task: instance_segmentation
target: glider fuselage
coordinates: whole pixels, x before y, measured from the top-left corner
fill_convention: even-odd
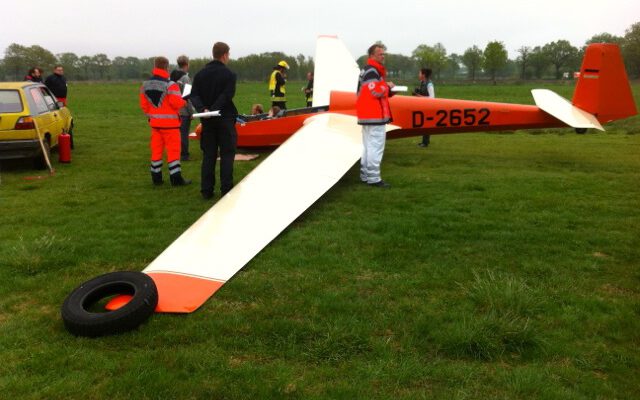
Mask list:
[[[388,132],[388,138],[392,139],[429,134],[440,134],[493,131],[525,129],[535,129],[567,126],[565,124],[543,111],[538,106],[478,101],[444,99],[438,98],[434,99],[396,95],[389,99],[393,117],[393,124],[402,127]],[[304,125],[304,121],[309,117],[328,110],[317,109],[293,109],[293,114],[277,118],[251,121],[237,125],[239,147],[263,147],[280,145]],[[346,92],[331,92],[331,104],[328,111],[348,115],[355,115],[355,94]]]

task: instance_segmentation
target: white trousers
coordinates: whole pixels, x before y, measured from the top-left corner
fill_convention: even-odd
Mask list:
[[[374,183],[381,181],[380,169],[384,151],[386,136],[386,130],[385,125],[362,125],[363,145],[363,151],[361,159],[360,178],[363,182]]]

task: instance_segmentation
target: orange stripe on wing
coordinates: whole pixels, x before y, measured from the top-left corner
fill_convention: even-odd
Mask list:
[[[154,281],[158,290],[159,300],[156,308],[156,312],[174,313],[190,313],[194,311],[198,308],[222,286],[226,282],[207,279],[200,277],[171,273],[159,272],[149,272],[148,274]]]

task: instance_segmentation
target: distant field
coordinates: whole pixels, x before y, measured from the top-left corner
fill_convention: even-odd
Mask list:
[[[394,186],[389,190],[375,190],[359,184],[356,166],[193,315],[156,315],[133,333],[97,339],[76,338],[66,333],[59,315],[60,304],[74,287],[98,274],[119,270],[141,270],[213,204],[199,198],[199,148],[191,143],[194,161],[183,163],[184,176],[196,180],[189,188],[151,187],[148,169],[148,127],[138,107],[138,84],[71,84],[69,102],[76,118],[75,147],[72,164],[56,164],[56,175],[42,179],[24,179],[46,173],[31,170],[29,163],[2,163],[0,171],[0,238],[0,399],[243,399],[247,398],[352,399],[632,399],[640,392],[640,116],[608,125],[605,133],[576,134],[570,129],[507,133],[434,136],[429,149],[418,148],[416,138],[388,142],[383,163],[383,177]],[[533,104],[528,85],[436,86],[437,96]],[[239,83],[236,104],[246,113],[253,103],[269,104],[265,84]],[[303,106],[302,82],[290,82],[290,108]],[[255,161],[236,163],[236,182],[269,155],[266,151]],[[571,86],[544,84],[570,99]],[[640,105],[640,84],[633,84],[636,101]]]

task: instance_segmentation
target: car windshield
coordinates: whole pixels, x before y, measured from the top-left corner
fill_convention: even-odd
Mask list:
[[[23,107],[18,90],[0,90],[0,113],[17,113],[23,111]]]

